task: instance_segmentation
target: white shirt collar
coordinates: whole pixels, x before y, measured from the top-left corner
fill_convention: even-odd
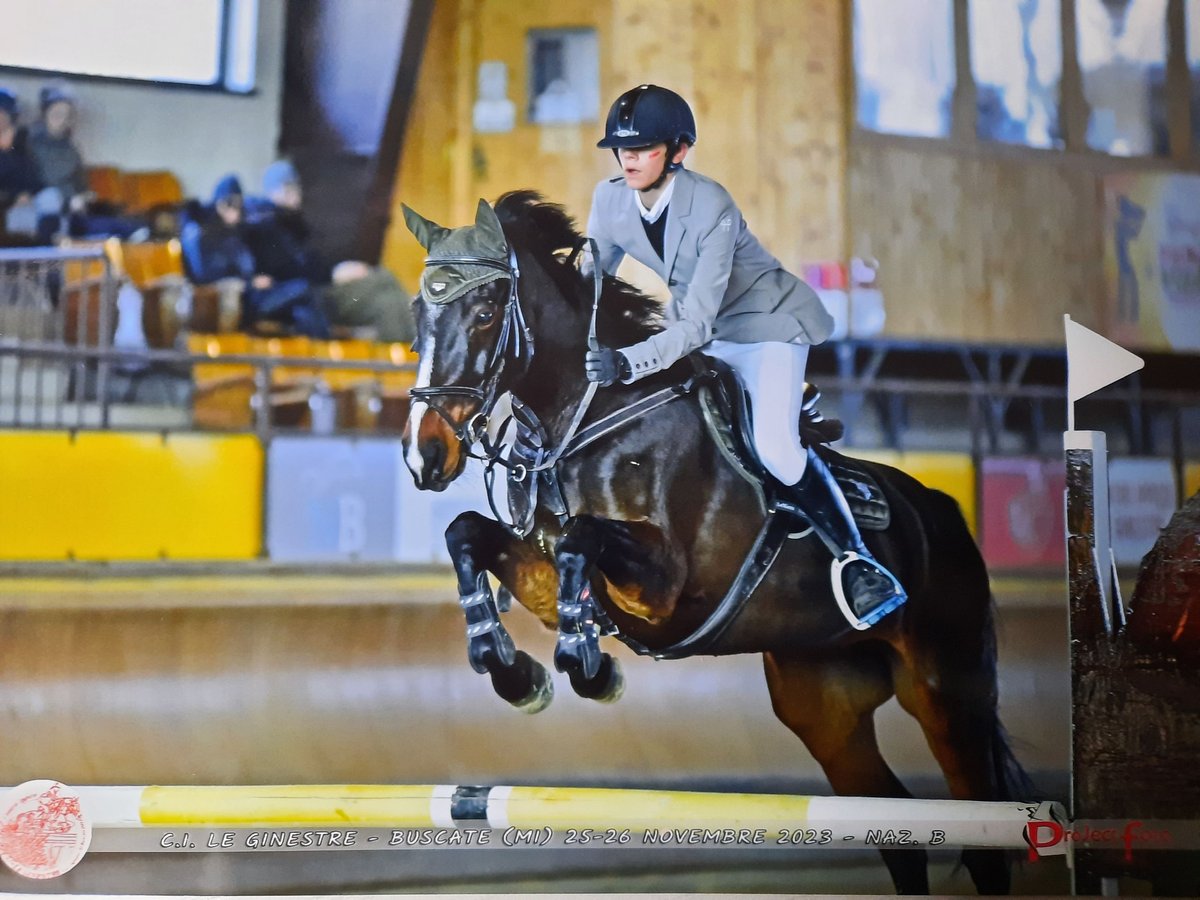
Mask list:
[[[655,223],[662,215],[670,201],[676,181],[676,177],[672,176],[663,191],[657,199],[652,208],[646,209],[643,204],[640,192],[634,190],[636,206],[643,220],[650,224]]]

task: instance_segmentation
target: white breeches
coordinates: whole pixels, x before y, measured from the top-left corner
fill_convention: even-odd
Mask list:
[[[802,406],[804,382],[809,345],[779,342],[743,343],[714,340],[703,347],[702,351],[728,363],[735,371],[750,395],[753,418],[753,438],[756,450],[767,469],[783,484],[792,485],[798,482],[806,467],[807,453],[800,440],[798,425]]]

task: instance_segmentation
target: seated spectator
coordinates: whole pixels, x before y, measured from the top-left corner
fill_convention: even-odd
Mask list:
[[[86,172],[82,157],[73,140],[72,131],[75,114],[75,99],[63,86],[49,85],[40,91],[41,118],[29,130],[29,151],[37,166],[41,182],[44,186],[57,188],[73,212],[83,211],[90,199]]]
[[[230,175],[221,180],[214,191],[211,206],[203,208],[183,226],[181,238],[184,262],[190,279],[199,284],[210,284],[230,278],[243,282],[242,316],[244,328],[262,320],[278,321],[291,326],[299,333],[318,338],[329,337],[328,323],[318,297],[304,278],[277,279],[259,269],[247,241],[247,228],[244,221],[243,195],[240,183],[234,175]]]
[[[89,189],[84,161],[74,141],[72,132],[76,111],[75,97],[62,85],[53,84],[43,87],[40,93],[41,118],[29,130],[28,150],[37,167],[40,181],[51,194],[44,199],[42,207],[49,209],[58,200],[58,212],[69,216],[66,225],[71,236],[93,238],[114,236],[130,239],[147,230],[149,224],[144,217],[126,214],[109,204],[99,203]]]
[[[333,324],[350,328],[370,328],[378,340],[411,342],[415,336],[411,299],[390,272],[356,261],[346,261],[331,267],[313,247],[311,229],[302,211],[303,193],[297,172],[290,162],[281,159],[268,167],[263,176],[264,198],[256,198],[248,203],[249,239],[259,270],[279,280],[301,278],[321,287],[328,315]]]
[[[18,105],[16,95],[4,88],[0,88],[0,215],[4,224],[4,231],[31,236],[36,234],[41,216],[33,201],[42,187],[36,165],[28,151],[26,134],[18,128]]]

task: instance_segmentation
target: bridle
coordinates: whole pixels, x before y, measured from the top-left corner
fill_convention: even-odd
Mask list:
[[[489,420],[498,397],[501,377],[509,360],[527,372],[534,358],[534,340],[524,317],[518,287],[520,272],[514,248],[507,246],[507,261],[479,256],[431,256],[425,260],[426,267],[454,265],[481,266],[502,271],[510,279],[502,329],[485,370],[483,388],[456,385],[410,389],[411,398],[424,402],[442,417],[463,446],[466,456],[485,462],[484,477],[489,504],[497,521],[504,521],[497,510],[492,489],[497,465],[509,470],[510,491],[517,484],[536,485],[539,479],[546,479],[547,486],[558,492],[556,468],[558,462],[653,410],[691,392],[699,376],[678,385],[662,389],[618,409],[580,432],[580,427],[599,386],[590,380],[565,433],[554,447],[547,445],[545,431],[532,410],[513,397],[513,413],[496,432],[502,437],[514,417],[525,433],[534,435],[534,447],[525,448],[530,452],[508,454],[501,440],[494,441],[487,435]],[[589,350],[598,349],[597,319],[604,278],[596,243],[593,238],[581,237],[563,264],[572,266],[583,248],[589,248],[593,262],[593,300],[587,343]],[[456,425],[450,414],[433,400],[458,396],[479,402],[481,409],[464,424]],[[505,525],[523,538],[532,526],[533,506],[529,507],[529,520]]]
[[[524,315],[519,292],[520,269],[515,249],[508,243],[505,260],[488,257],[464,255],[428,256],[424,262],[425,268],[468,265],[500,270],[510,281],[500,333],[484,371],[484,382],[481,388],[462,385],[447,385],[410,389],[410,398],[424,402],[446,422],[457,440],[467,446],[468,455],[495,464],[506,465],[500,445],[493,445],[485,433],[498,396],[501,377],[509,360],[521,367],[521,374],[527,372],[534,358],[535,342]],[[598,251],[594,238],[582,237],[565,263],[571,266],[583,247],[589,247],[593,261],[593,304],[588,339],[588,348],[597,348],[596,323],[603,280]],[[459,426],[438,401],[443,398],[465,398],[480,403],[479,411]],[[590,382],[560,448],[564,449],[579,426],[597,388],[595,382]],[[560,453],[556,453],[539,468],[553,467]],[[470,452],[477,443],[484,448],[483,455]]]
[[[482,388],[460,385],[448,385],[410,389],[410,397],[425,403],[447,423],[458,440],[469,445],[478,441],[483,434],[496,401],[501,376],[509,359],[527,371],[534,357],[534,338],[525,320],[518,290],[520,271],[515,250],[509,244],[506,260],[479,256],[459,255],[426,257],[424,264],[426,268],[454,265],[468,265],[500,270],[509,281],[509,289],[504,308],[500,333],[484,371],[484,384]],[[441,398],[464,398],[479,402],[480,410],[465,423],[456,425],[451,415],[436,400]]]

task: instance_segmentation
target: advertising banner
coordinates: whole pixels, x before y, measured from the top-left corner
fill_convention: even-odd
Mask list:
[[[1046,568],[1061,569],[1065,564],[1064,513],[1065,470],[1062,460],[1027,457],[995,457],[982,460],[981,469],[982,487],[981,548],[989,567],[1001,569]]]
[[[1177,492],[1175,475],[1171,460],[1152,458],[1126,458],[1111,460],[1109,466],[1109,488],[1112,546],[1118,565],[1136,566],[1153,546],[1161,529],[1169,522],[1177,507]]]
[[[398,440],[362,440],[341,438],[283,437],[271,441],[268,462],[267,548],[271,559],[280,562],[392,561],[396,525],[397,481],[404,467]]]
[[[1105,335],[1127,347],[1185,351],[1200,350],[1200,176],[1193,175],[1125,172],[1104,177],[1105,219],[1104,239],[1106,298]]]

